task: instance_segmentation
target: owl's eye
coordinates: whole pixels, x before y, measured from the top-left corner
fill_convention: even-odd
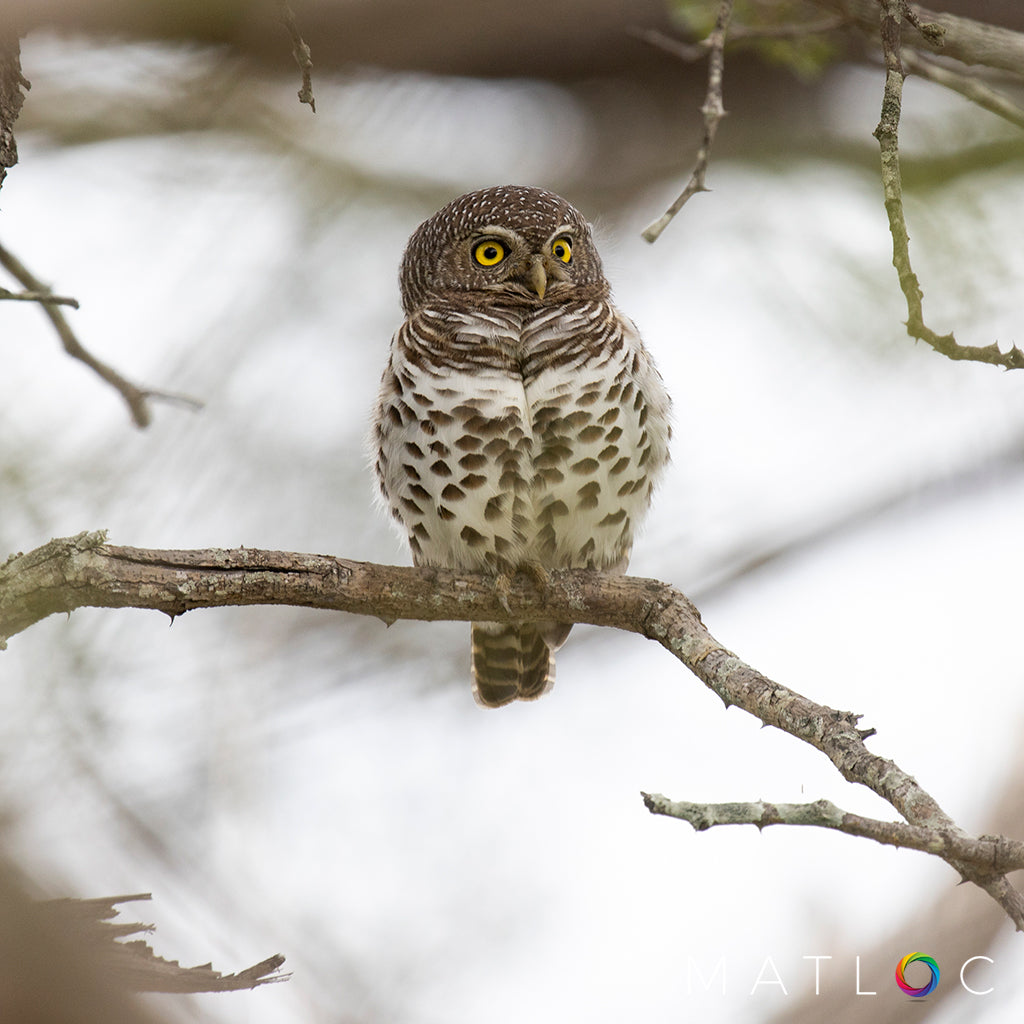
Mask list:
[[[486,267],[494,266],[501,262],[506,256],[506,249],[500,242],[493,240],[486,240],[477,244],[473,250],[473,259],[480,265]]]
[[[564,264],[569,264],[572,259],[572,249],[570,241],[565,238],[560,238],[553,243],[552,248],[552,255],[558,260]]]

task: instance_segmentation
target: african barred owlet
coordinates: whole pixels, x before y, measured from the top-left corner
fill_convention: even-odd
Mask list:
[[[380,489],[387,506],[407,534],[414,564],[509,575],[520,569],[588,568],[624,573],[635,534],[668,457],[670,399],[634,325],[610,303],[610,290],[587,223],[574,207],[551,191],[503,185],[461,195],[423,223],[410,238],[400,268],[400,287],[405,319],[393,339],[374,414],[373,443]],[[565,641],[571,625],[557,622],[499,624],[482,622],[471,625],[474,696],[489,708],[541,696],[554,682],[553,652]]]

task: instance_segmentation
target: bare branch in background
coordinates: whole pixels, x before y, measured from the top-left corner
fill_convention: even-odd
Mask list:
[[[907,305],[906,332],[916,339],[924,341],[937,351],[951,359],[982,362],[1010,369],[1024,368],[1024,353],[1014,345],[1004,354],[995,343],[985,347],[960,345],[952,333],[939,335],[926,325],[923,316],[923,293],[910,261],[909,242],[903,207],[898,135],[902,103],[902,90],[905,73],[901,56],[903,16],[909,11],[905,0],[881,0],[880,34],[886,73],[880,120],[873,134],[879,142],[881,154],[881,171],[885,205],[893,244],[893,261]],[[929,33],[918,15],[913,25],[928,38],[936,33]]]
[[[733,6],[733,0],[720,0],[715,26],[704,44],[709,54],[708,86],[701,112],[703,116],[704,132],[694,169],[684,190],[663,215],[643,230],[642,235],[646,241],[653,244],[694,193],[708,191],[704,184],[711,151],[718,126],[726,114],[723,101],[724,48]],[[652,34],[648,33],[642,37],[652,41]],[[654,32],[653,41],[657,40],[660,34]]]
[[[48,287],[31,273],[12,252],[0,245],[0,264],[28,290],[42,307],[57,333],[66,352],[92,369],[96,374],[119,392],[127,405],[134,423],[140,428],[145,428],[152,421],[148,403],[151,398],[183,404],[195,408],[201,408],[202,403],[187,396],[164,391],[142,388],[130,382],[114,369],[91,354],[80,342],[56,303],[66,304],[78,308],[77,300],[52,296]],[[25,298],[25,294],[9,293],[1,298]]]
[[[802,38],[810,35],[827,34],[846,27],[848,23],[844,16],[832,16],[813,22],[802,23],[796,22],[785,24],[767,25],[754,28],[741,25],[732,25],[728,35],[731,42]]]
[[[118,904],[152,899],[149,893],[89,899],[57,899],[34,905],[41,919],[91,957],[97,971],[103,978],[129,991],[191,993],[240,990],[287,980],[290,976],[279,972],[285,957],[277,954],[236,974],[224,975],[208,964],[189,968],[157,956],[145,941],[137,939],[127,942],[117,941],[128,936],[155,930],[153,926],[135,922],[114,924],[109,921],[120,913],[116,908]]]
[[[719,643],[704,627],[697,609],[682,593],[659,581],[576,570],[552,571],[545,587],[524,573],[513,578],[507,588],[496,588],[491,576],[438,569],[384,566],[328,556],[253,549],[151,550],[108,545],[102,532],[55,540],[27,554],[14,555],[0,569],[0,638],[11,637],[47,616],[84,607],[157,609],[173,617],[198,608],[249,605],[288,605],[373,615],[389,623],[397,619],[480,621],[555,621],[609,626],[637,633],[660,643],[724,701],[824,752],[847,781],[864,785],[887,801],[912,826],[931,832],[926,850],[950,864],[962,877],[986,891],[1020,929],[1024,931],[1024,899],[999,869],[1019,846],[1002,838],[994,843],[1001,856],[978,865],[976,857],[960,858],[967,850],[992,849],[992,840],[969,837],[908,772],[864,746],[874,730],[858,728],[860,716],[820,705],[761,674]]]
[[[979,66],[1010,73],[1019,78],[1024,76],[1024,33],[955,15],[935,12],[915,4],[904,4],[903,9],[909,11],[910,28],[903,35],[903,45],[951,58],[969,66]],[[814,5],[841,15],[876,39],[880,32],[879,5],[884,0],[810,0]]]
[[[630,34],[636,38],[653,46],[685,62],[693,62],[704,59],[707,55],[709,47],[708,37],[696,43],[689,43],[654,29],[633,29]]]
[[[910,48],[903,48],[901,55],[904,70],[958,93],[976,105],[1020,128],[1024,128],[1024,110],[1003,93],[993,89],[969,74],[958,72],[928,56],[920,54]]]
[[[61,899],[41,901],[29,895],[30,884],[9,860],[6,850],[0,848],[0,1008],[4,1023],[43,1022],[50,1024],[164,1024],[170,1019],[156,1002],[142,1002],[135,994],[145,992],[191,993],[238,990],[286,980],[289,976],[279,972],[284,959],[277,955],[238,973],[224,976],[208,964],[190,969],[156,956],[144,940],[125,938],[154,928],[138,922],[116,923],[110,920],[119,914],[118,906],[126,902],[151,899],[149,894],[120,895],[96,899]],[[7,822],[0,822],[0,830],[6,830]]]
[[[16,33],[7,26],[0,26],[0,186],[3,182],[7,171],[17,163],[18,155],[14,132],[14,125],[20,113],[24,100],[23,90],[30,89],[30,84],[22,73],[20,58],[20,42]]]
[[[293,45],[293,55],[302,75],[302,85],[297,95],[301,103],[308,104],[312,112],[316,112],[315,100],[312,90],[312,71],[313,65],[310,48],[303,39],[299,30],[295,16],[287,0],[279,0],[279,12],[281,19],[289,34]]]

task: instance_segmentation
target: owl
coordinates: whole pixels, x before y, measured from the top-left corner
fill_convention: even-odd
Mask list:
[[[387,508],[406,535],[415,565],[491,573],[501,582],[522,569],[542,578],[547,570],[574,567],[624,573],[636,533],[668,458],[670,398],[634,324],[614,307],[588,223],[571,204],[554,193],[533,187],[501,186],[470,192],[452,201],[414,230],[403,255],[399,278],[405,319],[393,338],[373,417],[371,441],[379,490]],[[570,623],[473,623],[471,629],[473,688],[477,702],[489,708],[538,697],[554,683],[554,653],[569,635]]]

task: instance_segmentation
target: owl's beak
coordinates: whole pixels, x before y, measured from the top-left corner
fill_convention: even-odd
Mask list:
[[[536,255],[532,257],[528,273],[528,282],[530,289],[536,293],[539,298],[543,299],[547,288],[548,277],[543,262],[543,257]]]

